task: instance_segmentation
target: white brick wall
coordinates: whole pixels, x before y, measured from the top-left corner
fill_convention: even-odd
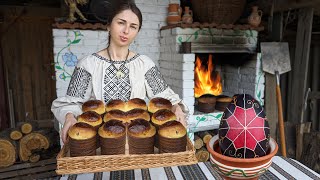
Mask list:
[[[136,0],[135,2],[140,9],[143,15],[143,19],[142,28],[139,33],[136,39],[130,47],[130,49],[139,53],[144,54],[148,56],[158,65],[158,61],[160,56],[160,28],[165,25],[166,25],[167,9],[169,3],[179,3],[179,0]],[[75,44],[71,44],[68,48],[67,46],[68,44],[67,40],[69,39],[72,41],[74,37],[74,30],[66,29],[53,29],[54,47],[54,56],[55,62],[57,59],[62,66],[64,63],[61,57],[67,53],[73,53],[77,58],[79,60],[87,55],[105,48],[107,44],[108,34],[105,30],[97,30],[93,31],[89,30],[77,30],[83,35],[78,37],[82,40]],[[65,95],[70,78],[61,79],[60,77],[64,71],[66,75],[66,73],[72,74],[74,67],[66,67],[62,70],[56,67],[57,91],[57,96],[60,97]],[[174,51],[177,47],[173,47]],[[172,58],[170,57],[168,60]]]
[[[160,42],[161,46],[159,63],[160,69],[163,74],[165,79],[175,92],[179,94],[181,98],[185,101],[191,111],[190,111],[193,115],[195,102],[194,93],[194,70],[195,54],[179,54],[180,43],[186,40],[193,42],[211,43],[211,36],[205,31],[201,31],[201,35],[198,35],[196,39],[193,39],[194,32],[200,30],[196,28],[193,29],[189,28],[184,29],[180,28],[170,29],[162,30],[160,34],[161,35]],[[253,55],[253,59],[248,62],[244,65],[239,67],[225,65],[218,68],[221,73],[223,80],[223,95],[233,96],[235,94],[244,93],[248,93],[254,96],[260,95],[260,101],[263,105],[264,89],[264,73],[261,74],[261,63],[259,57]],[[226,31],[214,29],[212,33],[216,35],[223,34],[232,37],[233,30]],[[244,35],[247,31],[243,31]]]

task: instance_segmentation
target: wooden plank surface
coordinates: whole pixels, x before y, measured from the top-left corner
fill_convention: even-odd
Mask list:
[[[0,178],[3,179],[36,179],[45,178],[56,177],[58,176],[55,171],[56,169],[56,164],[57,162],[55,158],[50,159],[42,160],[41,161],[34,163],[17,163],[9,167],[0,169]]]
[[[53,41],[51,25],[54,19],[46,17],[46,12],[38,16],[34,16],[32,15],[38,12],[30,12],[31,10],[19,18],[18,13],[22,11],[5,11],[6,18],[2,25],[0,30],[5,30],[1,43],[3,50],[3,58],[5,67],[8,69],[9,79],[9,87],[12,92],[14,113],[16,122],[25,121],[29,119],[53,119],[53,116],[50,110],[51,104],[56,97],[55,81],[50,78],[54,73],[54,68],[51,64],[53,61]]]
[[[298,21],[298,28],[297,32],[296,45],[295,58],[293,64],[293,77],[294,81],[292,83],[292,92],[290,96],[290,103],[291,107],[289,120],[295,123],[300,123],[300,115],[302,107],[304,100],[304,95],[306,91],[307,79],[309,64],[309,54],[310,48],[311,36],[313,17],[313,8],[305,8],[299,10]]]
[[[266,83],[265,90],[266,95],[265,103],[266,115],[269,123],[270,129],[270,136],[276,139],[277,137],[277,133],[276,135],[277,129],[278,115],[277,111],[276,92],[276,80],[274,75],[267,73],[265,75],[266,79]]]

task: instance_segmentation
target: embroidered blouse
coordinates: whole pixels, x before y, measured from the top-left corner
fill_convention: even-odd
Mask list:
[[[83,103],[91,99],[97,99],[102,100],[106,104],[111,100],[116,99],[120,99],[124,101],[134,98],[147,99],[145,98],[151,99],[155,97],[160,97],[168,99],[174,105],[179,103],[185,113],[188,114],[188,108],[179,97],[168,85],[165,81],[156,65],[154,63],[148,56],[137,54],[133,57],[125,61],[112,61],[95,53],[80,60],[75,68],[67,90],[66,96],[60,97],[53,101],[51,109],[58,121],[62,124],[64,124],[66,113],[72,113],[76,116],[80,115],[82,112],[81,108]],[[117,74],[121,71],[121,77]]]

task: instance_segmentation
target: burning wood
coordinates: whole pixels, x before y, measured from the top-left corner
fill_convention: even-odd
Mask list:
[[[222,93],[222,89],[221,78],[219,74],[219,72],[214,71],[214,66],[212,62],[212,54],[210,54],[209,57],[207,65],[205,65],[197,55],[195,66],[195,88],[194,93],[195,91],[195,97],[197,98],[204,94],[211,94],[216,96],[221,94]]]

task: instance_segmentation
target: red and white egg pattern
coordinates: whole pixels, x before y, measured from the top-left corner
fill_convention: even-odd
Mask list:
[[[232,102],[228,106],[224,112],[220,125],[219,130],[219,144],[222,154],[228,156],[238,158],[254,158],[263,156],[267,154],[269,150],[270,128],[264,112],[263,108],[258,101],[248,94],[240,94],[234,96]]]

